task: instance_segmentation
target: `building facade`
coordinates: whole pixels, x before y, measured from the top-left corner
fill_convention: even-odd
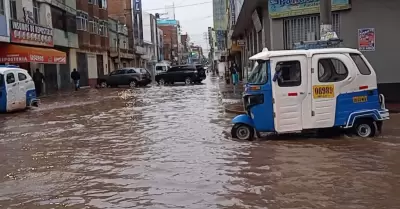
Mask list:
[[[57,7],[51,2],[32,0],[10,0],[8,1],[1,1],[2,5],[0,8],[4,10],[1,14],[0,21],[9,19],[8,28],[3,28],[2,40],[7,41],[7,35],[10,34],[10,43],[0,43],[0,63],[5,64],[16,64],[25,69],[32,75],[37,68],[44,75],[45,79],[42,88],[46,94],[64,88],[68,88],[69,78],[69,61],[66,53],[69,49],[62,51],[58,50],[58,42],[54,39],[55,34],[53,26],[54,19],[52,9]],[[3,27],[6,26],[3,21]]]
[[[144,67],[145,63],[141,56],[147,54],[143,46],[143,35],[141,35],[143,30],[142,25],[142,5],[141,0],[109,0],[109,9],[108,7],[109,16],[119,21],[127,26],[129,39],[128,44],[130,49],[132,49],[134,54],[134,58],[133,67]]]
[[[77,29],[76,24],[76,1],[66,1],[65,4],[57,1],[52,1],[50,6],[51,12],[53,29],[54,37],[54,48],[65,53],[66,55],[66,64],[59,67],[58,72],[60,82],[58,84],[58,89],[70,89],[71,87],[70,74],[74,68],[77,68],[76,50],[79,48],[78,39]],[[50,80],[56,80],[55,74],[54,78]]]
[[[175,20],[158,20],[158,26],[163,32],[163,45],[164,43],[163,52],[164,60],[167,60],[173,63],[178,63],[179,53],[179,43],[178,36],[180,36],[179,27],[179,22]]]
[[[0,42],[10,42],[10,32],[9,28],[10,24],[10,1],[8,0],[0,0]]]
[[[108,36],[108,13],[107,9],[108,4],[107,0],[87,0],[89,1],[76,0],[77,14],[77,24],[79,47],[76,54],[77,58],[77,68],[81,75],[81,86],[96,86],[98,77],[109,73],[108,60],[109,39]]]
[[[149,13],[143,12],[142,15],[142,29],[143,45],[145,49],[145,54],[141,56],[145,63],[144,67],[152,72],[155,67],[155,65],[158,61],[157,53],[156,24],[156,20],[155,16]]]
[[[123,67],[129,67],[134,66],[134,58],[133,49],[129,49],[129,37],[128,30],[127,26],[115,19],[109,18],[108,22],[109,32],[109,58],[108,62],[110,67],[110,72]]]
[[[218,60],[221,56],[224,56],[226,52],[227,38],[227,26],[228,22],[227,11],[228,4],[227,0],[213,0],[213,28],[216,34],[216,41],[217,45],[214,53]]]
[[[394,22],[400,17],[400,2],[396,1],[352,0],[334,0],[332,3],[333,14],[332,12],[333,28],[338,35],[343,41],[343,46],[358,49],[369,59],[377,74],[379,91],[386,95],[388,101],[400,101],[400,96],[393,90],[400,86],[400,73],[392,69],[396,64],[397,59],[395,50],[399,44],[394,42],[397,29]],[[289,0],[284,2],[263,0],[255,0],[253,1],[244,1],[233,31],[231,38],[246,43],[242,50],[242,54],[241,58],[244,63],[244,67],[251,67],[251,62],[248,61],[248,57],[260,51],[265,47],[271,50],[291,49],[294,42],[319,39],[319,3],[302,3],[299,5],[291,5]],[[371,15],[371,9],[375,15]]]

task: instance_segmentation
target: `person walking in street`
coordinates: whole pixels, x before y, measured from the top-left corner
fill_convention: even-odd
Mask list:
[[[33,79],[35,87],[36,92],[36,96],[39,97],[41,95],[42,91],[42,86],[44,82],[45,81],[44,76],[39,70],[40,69],[36,69],[36,71],[33,75]]]
[[[72,79],[74,83],[75,91],[77,91],[80,87],[79,80],[80,82],[80,74],[74,67],[73,72],[71,72],[71,79]]]

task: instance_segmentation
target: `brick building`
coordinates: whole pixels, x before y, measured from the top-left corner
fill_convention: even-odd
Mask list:
[[[173,61],[178,59],[178,27],[175,25],[160,25],[159,23],[159,27],[163,32],[163,44],[164,44],[163,48],[163,52],[164,60],[168,60],[172,62]]]
[[[108,12],[110,17],[119,21],[127,26],[129,40],[128,38],[129,49],[133,49],[134,57],[133,66],[138,67],[144,67],[145,64],[141,56],[147,54],[143,46],[143,34],[142,15],[141,0],[108,0],[109,2]],[[132,5],[133,1],[136,4]]]
[[[90,0],[86,1],[80,0],[76,0],[77,18],[77,25],[79,45],[79,49],[76,54],[77,58],[77,68],[81,74],[81,85],[86,85],[95,86],[97,83],[97,78],[102,75],[109,73],[108,58],[109,41],[108,34],[108,14],[107,7],[108,3],[107,0]]]

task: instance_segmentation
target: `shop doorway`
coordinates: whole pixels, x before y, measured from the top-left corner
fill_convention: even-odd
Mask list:
[[[50,94],[54,93],[58,90],[57,75],[57,65],[55,64],[44,64],[44,70],[45,88],[45,93]]]
[[[83,53],[77,53],[77,70],[79,71],[81,79],[80,80],[80,85],[83,86],[89,86],[88,66],[87,54]]]
[[[103,55],[96,55],[97,67],[97,71],[98,77],[100,77],[104,75],[104,70],[103,59]]]

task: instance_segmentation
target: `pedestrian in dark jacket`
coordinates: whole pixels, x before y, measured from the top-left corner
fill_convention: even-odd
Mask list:
[[[36,69],[36,71],[33,75],[33,79],[35,87],[36,92],[36,96],[40,96],[42,92],[42,85],[44,81],[44,75],[38,70],[40,69]]]
[[[80,73],[75,69],[74,68],[72,73],[71,71],[71,79],[72,79],[74,83],[75,91],[77,91],[80,87],[79,80],[80,82]]]

